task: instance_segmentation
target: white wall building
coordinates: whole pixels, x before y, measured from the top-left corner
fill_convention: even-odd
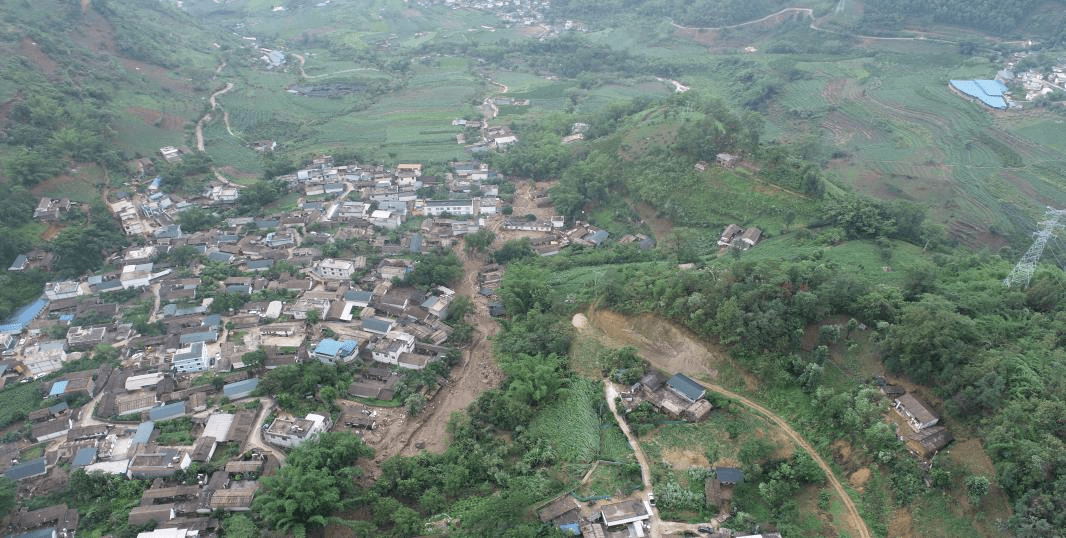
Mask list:
[[[332,426],[330,419],[321,415],[309,414],[303,419],[296,419],[276,418],[264,433],[265,440],[272,444],[283,447],[292,448],[312,438],[321,432],[329,430]]]
[[[317,263],[314,270],[316,275],[324,279],[339,280],[349,280],[354,272],[355,268],[354,262],[349,260],[339,260],[330,258],[326,258]]]
[[[173,360],[173,368],[180,373],[189,373],[202,372],[208,370],[211,365],[211,358],[203,342],[196,342],[191,344],[188,348],[178,350],[174,355]]]
[[[460,199],[456,200],[426,200],[424,209],[427,216],[438,216],[445,213],[452,215],[474,215],[474,205],[472,199]]]

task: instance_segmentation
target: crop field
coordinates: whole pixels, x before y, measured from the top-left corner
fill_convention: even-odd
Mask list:
[[[880,197],[909,199],[926,207],[934,220],[945,223],[952,232],[970,230],[954,236],[968,244],[985,246],[989,229],[1008,237],[1026,233],[1046,205],[1058,205],[1066,202],[1058,167],[1050,164],[1064,148],[1061,124],[1024,112],[992,113],[953,94],[947,87],[948,78],[991,77],[995,68],[984,59],[962,61],[942,48],[924,47],[919,59],[886,51],[875,60],[868,58],[796,63],[796,67],[809,73],[811,79],[788,83],[772,108],[766,138],[785,135],[809,118],[810,127],[828,147],[841,148],[848,157],[833,161],[830,173],[850,188]],[[1020,208],[1024,215],[1006,214],[1003,205],[1007,203],[1015,214]]]
[[[581,378],[572,382],[566,394],[540,412],[530,425],[530,433],[549,440],[561,460],[573,463],[589,463],[595,460],[603,460],[620,462],[635,461],[632,451],[621,431],[605,409],[606,403],[601,382]]]
[[[247,146],[246,142],[229,134],[226,130],[220,117],[204,127],[205,150],[216,165],[232,167],[244,173],[253,173],[257,174],[262,172],[261,157],[259,153]]]

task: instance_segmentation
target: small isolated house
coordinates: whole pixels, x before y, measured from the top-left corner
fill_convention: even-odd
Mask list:
[[[894,408],[907,422],[910,427],[916,432],[928,427],[935,425],[939,421],[939,417],[934,414],[926,405],[910,394],[904,394],[895,400]]]
[[[670,390],[690,402],[694,402],[705,395],[706,390],[692,379],[680,373],[679,373],[669,379],[666,383]]]

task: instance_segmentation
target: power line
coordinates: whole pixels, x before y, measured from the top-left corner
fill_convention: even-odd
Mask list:
[[[1048,240],[1060,226],[1059,221],[1062,216],[1066,214],[1066,210],[1057,210],[1048,208],[1046,215],[1048,219],[1039,223],[1043,228],[1036,235],[1033,243],[1003,282],[1005,286],[1010,287],[1019,286],[1023,288],[1028,286],[1036,265],[1042,255]]]

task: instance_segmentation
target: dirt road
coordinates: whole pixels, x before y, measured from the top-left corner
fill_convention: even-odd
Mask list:
[[[828,465],[816,450],[782,418],[766,408],[746,397],[713,383],[700,382],[707,389],[737,401],[752,410],[764,416],[780,428],[796,445],[809,454],[826,475],[828,481],[842,501],[844,505],[849,524],[859,538],[871,538],[872,535],[854,503]],[[662,340],[655,342],[643,338],[627,342],[637,348],[641,356],[654,366],[669,372],[680,372],[693,377],[706,377],[713,378],[717,372],[704,361],[687,361],[680,363],[674,359],[674,354],[663,353],[663,345],[669,348],[675,345]],[[594,323],[580,331],[584,332],[589,331],[595,322],[601,318],[595,314],[589,314],[588,319]],[[671,338],[681,338],[691,340],[681,330]],[[689,342],[697,346],[699,342]],[[639,446],[631,440],[635,447]]]
[[[228,82],[225,87],[213,93],[209,99],[210,109],[197,123],[195,129],[195,134],[197,149],[199,151],[205,151],[203,132],[203,125],[212,120],[211,112],[214,111],[217,105],[217,97],[233,89],[233,83]]]
[[[609,380],[605,380],[605,394],[608,405],[616,421],[632,447],[641,470],[641,475],[644,486],[639,495],[640,500],[648,501],[653,491],[649,464],[643,450],[626,422],[619,414],[616,408],[615,400],[619,392]],[[657,510],[653,507],[649,523],[652,538],[660,538],[662,534],[662,523]]]

